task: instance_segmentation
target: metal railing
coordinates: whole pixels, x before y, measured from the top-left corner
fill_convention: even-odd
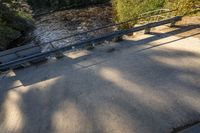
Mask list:
[[[74,37],[79,36],[86,34],[87,34],[101,30],[114,27],[116,28],[117,27],[128,23],[137,21],[137,24],[145,24],[153,22],[156,22],[154,21],[156,20],[152,21],[153,19],[151,18],[157,18],[156,21],[157,21],[168,18],[174,17],[173,13],[174,14],[177,10],[161,9],[157,10],[155,10],[144,13],[140,15],[136,18],[130,19],[126,21],[123,22],[110,24],[105,26],[96,28],[91,30],[86,31],[77,33],[67,36],[56,39],[46,42],[40,43],[39,45],[42,46],[63,40]],[[34,46],[30,47],[29,48],[23,49],[21,50],[24,50],[35,47],[38,47],[38,45]],[[32,41],[36,38],[34,38],[29,41]],[[43,34],[46,32],[42,33]],[[1,58],[1,54],[0,56]]]
[[[26,50],[28,49],[32,49],[36,47],[40,47],[42,46],[49,45],[53,47],[54,48],[50,51],[37,53],[30,55],[6,62],[3,62],[0,66],[0,70],[6,70],[12,68],[13,68],[17,65],[42,58],[45,58],[51,55],[53,55],[59,52],[62,52],[78,48],[82,48],[90,44],[94,44],[108,40],[110,40],[116,37],[118,37],[135,32],[143,30],[148,29],[162,25],[175,22],[181,20],[181,16],[175,16],[176,12],[176,10],[171,11],[167,9],[161,9],[159,10],[151,11],[140,15],[136,18],[131,19],[124,22],[112,24],[97,28],[91,30],[73,34],[65,37],[60,38],[40,44],[40,46],[33,46],[26,48],[22,49],[21,52]],[[91,33],[96,32],[103,29],[114,28],[132,22],[134,22],[137,21],[137,23],[141,25],[142,26],[139,26],[124,30],[118,30],[108,33],[92,38],[78,42],[62,47],[56,47],[51,43],[53,43],[64,40],[70,38],[87,34]],[[3,54],[5,55],[0,55],[0,58],[4,56],[8,56],[10,54]]]

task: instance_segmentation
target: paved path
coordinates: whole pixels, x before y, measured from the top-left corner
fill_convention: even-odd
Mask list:
[[[180,132],[178,133],[199,133],[200,131],[200,124],[198,124],[196,125],[191,127]]]
[[[170,133],[172,129],[194,121],[200,120],[200,40],[192,37],[184,38],[180,38],[166,34],[157,34],[153,35],[144,35],[116,44],[104,45],[98,46],[94,51],[81,51],[66,54],[66,57],[57,61],[53,59],[47,63],[12,72],[8,74],[0,79],[0,132],[3,133]]]

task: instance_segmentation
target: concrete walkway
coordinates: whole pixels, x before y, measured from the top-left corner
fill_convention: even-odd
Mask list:
[[[196,125],[191,127],[180,132],[177,133],[199,133],[200,131],[200,124],[198,124]]]
[[[80,51],[69,53],[61,60],[52,60],[43,64],[12,72],[0,77],[0,132],[3,133],[170,133],[175,128],[196,121],[200,120],[200,40],[192,37],[186,37],[182,38],[171,36],[172,31],[170,34],[162,34],[142,35],[122,42],[117,44],[107,44],[99,46],[94,51]]]

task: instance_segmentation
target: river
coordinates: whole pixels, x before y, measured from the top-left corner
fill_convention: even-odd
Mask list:
[[[72,44],[76,42],[78,42],[109,32],[113,29],[99,30],[99,31],[73,37],[54,42],[50,45],[45,42],[50,42],[57,39],[63,38],[67,36],[86,31],[100,27],[107,25],[112,23],[113,19],[112,16],[112,7],[108,6],[92,6],[94,7],[90,7],[78,9],[74,9],[62,11],[55,12],[50,14],[39,17],[36,21],[36,28],[33,32],[33,38],[31,42],[28,43],[32,43],[35,45],[41,45],[43,50],[44,51],[42,52],[52,50],[52,44],[54,48],[57,48]]]

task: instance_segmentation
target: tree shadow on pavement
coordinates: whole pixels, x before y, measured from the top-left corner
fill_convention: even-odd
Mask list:
[[[5,133],[46,133],[61,133],[65,132],[74,133],[108,133],[112,132],[141,133],[167,133],[171,132],[173,128],[196,120],[200,120],[200,61],[200,53],[196,50],[191,50],[179,49],[173,46],[157,47],[153,47],[149,49],[143,50],[145,44],[159,39],[158,35],[154,35],[151,39],[143,40],[137,42],[133,41],[125,41],[118,48],[125,48],[113,53],[101,53],[99,57],[91,56],[83,60],[73,61],[66,58],[47,64],[43,64],[38,68],[32,67],[16,72],[16,79],[19,79],[24,86],[13,89],[3,93],[5,97],[1,102],[0,119],[1,117],[0,130]],[[84,60],[87,67],[82,67]],[[97,65],[90,65],[98,62],[102,62]],[[169,37],[168,33],[163,36]],[[127,42],[126,46],[123,45]]]

